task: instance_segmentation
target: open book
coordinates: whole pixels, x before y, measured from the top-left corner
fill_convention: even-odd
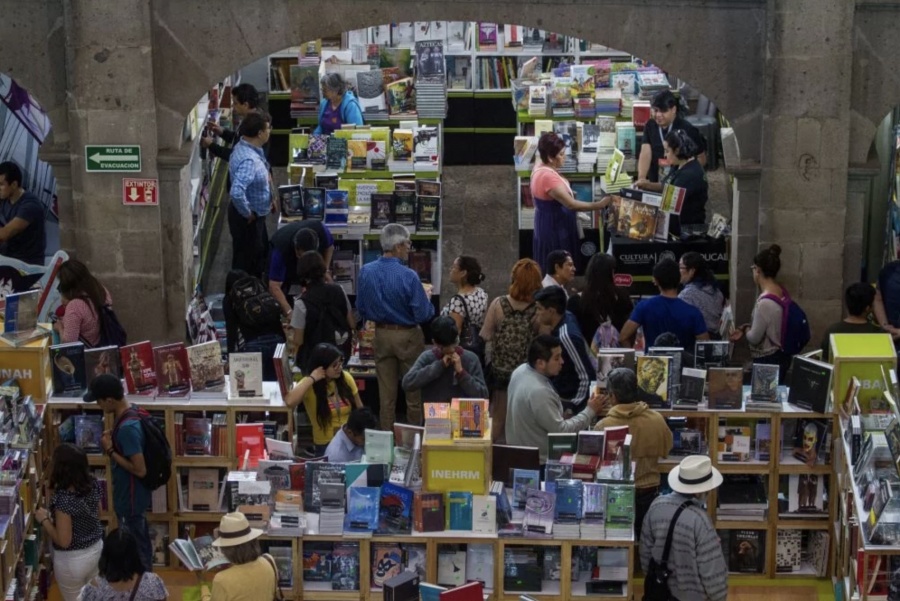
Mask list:
[[[191,571],[207,570],[229,564],[228,560],[223,556],[218,548],[212,545],[213,537],[207,535],[193,539],[177,539],[170,543],[169,548],[187,569]]]

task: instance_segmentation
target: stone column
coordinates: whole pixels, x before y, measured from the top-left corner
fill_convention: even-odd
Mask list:
[[[107,0],[64,0],[68,86],[68,122],[71,158],[72,212],[63,236],[65,247],[86,263],[111,293],[116,310],[132,341],[149,339],[156,343],[168,341],[172,330],[166,327],[168,311],[163,260],[164,237],[159,207],[123,206],[123,177],[157,178],[157,134],[150,20],[151,0],[119,0],[112,11]],[[139,144],[142,152],[142,171],[137,173],[86,174],[84,147],[88,144]]]
[[[876,163],[872,165],[850,167],[848,172],[847,191],[847,204],[844,234],[844,261],[843,266],[844,288],[855,282],[861,281],[862,268],[865,257],[864,238],[865,224],[870,222],[868,213],[871,206],[870,199],[873,181],[879,174],[881,166]],[[880,263],[869,268],[868,278],[869,282],[874,281],[880,268]]]
[[[159,176],[159,183],[163,273],[165,277],[163,283],[167,307],[166,325],[169,339],[173,341],[183,339],[185,330],[185,311],[193,291],[193,235],[191,202],[190,153],[193,147],[188,145],[179,152],[161,152],[158,156],[157,165]]]
[[[768,3],[767,48],[763,118],[761,209],[759,239],[761,247],[777,242],[782,248],[782,267],[779,278],[809,316],[815,342],[825,326],[839,318],[844,280],[844,246],[849,148],[850,74],[852,58],[852,29],[846,25],[853,22],[855,2],[844,0],[772,0]]]
[[[729,251],[730,269],[729,295],[736,325],[749,323],[757,294],[750,267],[759,244],[760,170],[758,163],[736,165],[728,171],[734,177],[733,186],[732,234]]]

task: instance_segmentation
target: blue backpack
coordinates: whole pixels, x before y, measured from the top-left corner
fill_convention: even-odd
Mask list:
[[[790,298],[789,294],[784,289],[784,298],[771,294],[765,294],[760,298],[773,300],[781,306],[782,310],[781,338],[780,345],[783,352],[790,356],[798,355],[810,341],[811,335],[807,316],[800,306]]]

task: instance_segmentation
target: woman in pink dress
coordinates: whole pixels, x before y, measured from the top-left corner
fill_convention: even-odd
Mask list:
[[[597,211],[609,205],[612,199],[608,196],[597,202],[584,202],[575,199],[568,181],[559,172],[565,161],[565,141],[555,133],[547,132],[540,137],[538,145],[540,160],[536,160],[531,176],[530,185],[535,207],[534,235],[533,240],[533,259],[546,271],[546,260],[549,253],[555,250],[564,250],[577,257],[579,236],[575,211]]]

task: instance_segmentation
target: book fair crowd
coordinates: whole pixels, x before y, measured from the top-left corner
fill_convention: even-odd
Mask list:
[[[269,178],[261,152],[271,126],[264,115],[254,111],[255,100],[235,89],[235,112],[244,107],[243,138],[235,145],[232,195],[247,202],[228,205],[235,252],[223,302],[228,353],[259,353],[264,381],[284,376],[276,353],[287,354],[292,370],[283,403],[304,415],[312,430],[311,447],[297,444],[293,454],[333,464],[373,463],[366,445],[369,431],[394,432],[397,423],[428,427],[433,415],[436,437],[462,400],[485,400],[467,415],[476,431],[495,444],[537,449],[540,484],[561,462],[551,445],[555,435],[570,435],[580,449],[584,432],[626,432],[611,460],[633,474],[633,525],[643,571],[651,578],[668,570],[669,599],[723,601],[727,595],[728,563],[704,505],[706,494],[722,484],[722,476],[706,455],[689,455],[662,480],[658,462],[672,451],[673,433],[658,409],[668,393],[667,378],[644,372],[633,356],[661,347],[683,367],[694,365],[697,343],[747,340],[754,364],[777,366],[777,378],[783,382],[794,357],[810,340],[788,318],[793,302],[779,281],[780,247],[762,249],[753,260],[753,278],[761,291],[750,323],[734,327],[724,294],[701,254],[687,251],[679,260],[661,259],[652,269],[658,294],[634,304],[626,290],[615,285],[616,259],[600,252],[588,260],[580,290],[575,291],[575,260],[569,250],[546,249],[544,265],[522,258],[511,267],[507,292],[492,299],[481,286],[485,276],[476,256],[457,255],[448,270],[454,291],[437,310],[430,289],[406,263],[413,243],[406,227],[392,222],[380,230],[381,257],[360,268],[355,306],[330,276],[335,240],[320,220],[301,220],[279,228],[270,241],[264,234],[271,193],[256,183]],[[116,528],[106,534],[99,514],[100,496],[84,449],[67,441],[54,448],[47,501],[33,516],[53,545],[54,578],[64,599],[158,601],[168,598],[165,583],[154,573],[147,515],[153,490],[166,483],[168,443],[116,374],[91,377],[83,398],[111,416],[112,429],[100,433],[99,450],[109,458]],[[223,516],[213,543],[229,567],[216,573],[201,597],[213,601],[269,598],[280,595],[278,565],[258,544],[263,531],[251,526],[245,514],[235,511]],[[60,342],[104,347],[114,299],[83,263],[71,258],[60,267],[58,287],[65,303],[53,325]],[[847,318],[828,329],[822,345],[827,358],[830,333],[900,332],[889,316],[900,316],[900,270],[889,264],[876,288],[860,282],[846,291]],[[355,377],[346,368],[352,361],[373,366],[378,388],[378,411],[364,405]],[[20,199],[21,175],[0,164],[0,192]],[[155,376],[176,381],[187,367],[173,365]],[[338,114],[342,98],[337,97],[328,112]],[[398,411],[401,388],[405,399],[405,414]],[[879,325],[868,322],[873,311]]]

